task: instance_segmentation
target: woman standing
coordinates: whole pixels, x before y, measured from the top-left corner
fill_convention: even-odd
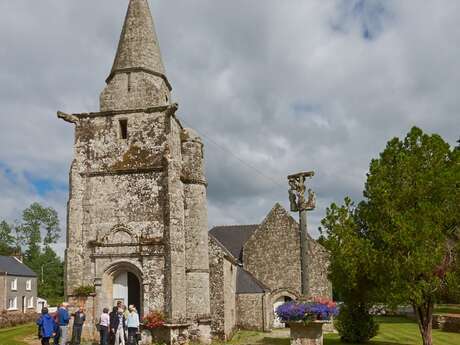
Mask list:
[[[139,320],[139,316],[136,309],[134,305],[130,305],[129,308],[129,313],[127,318],[128,336],[128,345],[137,345],[137,334],[139,330],[140,323]]]
[[[108,338],[109,332],[110,318],[108,312],[109,312],[108,308],[104,308],[100,318],[99,326],[100,334],[100,345],[108,345]]]

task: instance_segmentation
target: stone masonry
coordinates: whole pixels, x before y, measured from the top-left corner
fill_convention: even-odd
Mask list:
[[[301,296],[301,265],[299,225],[289,213],[279,204],[275,205],[260,225],[229,226],[211,228],[209,242],[211,266],[210,264],[212,328],[213,335],[225,339],[230,338],[235,328],[263,331],[268,331],[275,327],[275,318],[274,309],[278,304],[290,299],[295,300]],[[332,298],[332,287],[327,277],[329,261],[329,254],[316,240],[310,239],[310,263],[308,273],[311,296]],[[230,276],[225,268],[231,266],[240,273],[236,277]],[[236,319],[227,311],[232,309],[236,304]]]
[[[134,275],[139,282],[141,296],[138,307],[144,314],[152,310],[164,311],[173,342],[191,334],[203,341],[209,334],[210,323],[209,274],[206,194],[206,180],[204,174],[203,143],[193,130],[184,128],[176,117],[177,105],[170,102],[171,87],[166,76],[152,18],[147,0],[130,0],[114,64],[100,97],[100,112],[77,114],[58,113],[59,117],[75,125],[74,159],[70,171],[70,189],[68,207],[66,263],[66,294],[71,299],[74,288],[84,285],[95,286],[94,311],[87,314],[98,317],[105,306],[111,308],[114,303],[115,278],[126,271]],[[88,320],[86,334],[93,333],[94,320]]]

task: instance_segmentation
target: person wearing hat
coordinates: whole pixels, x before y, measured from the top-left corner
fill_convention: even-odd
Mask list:
[[[58,327],[55,321],[48,312],[48,307],[47,309],[46,307],[42,309],[40,318],[37,320],[36,324],[38,325],[39,329],[39,337],[41,340],[41,344],[44,345],[50,345],[49,341],[50,341],[51,336],[52,338],[56,333]]]

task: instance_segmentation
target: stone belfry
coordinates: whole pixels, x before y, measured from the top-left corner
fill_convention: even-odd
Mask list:
[[[207,339],[210,331],[209,273],[206,190],[202,141],[193,130],[183,128],[175,114],[178,107],[170,101],[171,86],[166,76],[152,17],[147,0],[130,0],[114,63],[100,98],[100,112],[72,114],[58,113],[59,117],[75,125],[74,159],[70,170],[65,281],[66,294],[71,301],[78,286],[95,286],[95,294],[85,300],[89,317],[98,317],[104,307],[110,308],[120,300],[125,304],[135,304],[143,315],[154,309],[164,312],[167,319],[167,342],[177,342],[189,336]],[[85,334],[89,335],[95,332],[94,323],[89,320]]]

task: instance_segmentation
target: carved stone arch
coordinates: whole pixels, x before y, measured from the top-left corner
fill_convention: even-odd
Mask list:
[[[140,264],[136,262],[123,260],[118,260],[114,262],[112,262],[105,267],[103,271],[105,275],[112,277],[123,271],[131,272],[132,273],[141,281],[143,281],[143,272],[142,268]]]
[[[300,297],[298,293],[290,289],[277,289],[270,293],[270,304],[271,306],[269,314],[272,321],[272,328],[284,328],[285,324],[276,316],[275,309],[284,302],[286,297],[292,300],[296,300]]]
[[[101,267],[102,276],[100,288],[96,290],[98,298],[98,304],[101,308],[104,307],[111,309],[116,303],[114,294],[115,288],[115,283],[119,276],[129,274],[137,278],[136,289],[138,292],[138,302],[134,303],[140,312],[144,310],[144,305],[146,305],[144,291],[144,277],[141,263],[138,260],[122,259],[120,260],[112,261]],[[129,304],[129,293],[130,285],[125,285],[127,295],[125,295],[128,299],[124,302]]]
[[[122,224],[118,224],[111,228],[110,231],[103,236],[101,242],[104,244],[126,244],[137,243],[138,239],[133,230],[127,226]]]
[[[272,303],[278,299],[282,297],[288,297],[292,299],[293,300],[297,300],[300,296],[296,291],[289,289],[278,289],[271,292],[270,295]]]

